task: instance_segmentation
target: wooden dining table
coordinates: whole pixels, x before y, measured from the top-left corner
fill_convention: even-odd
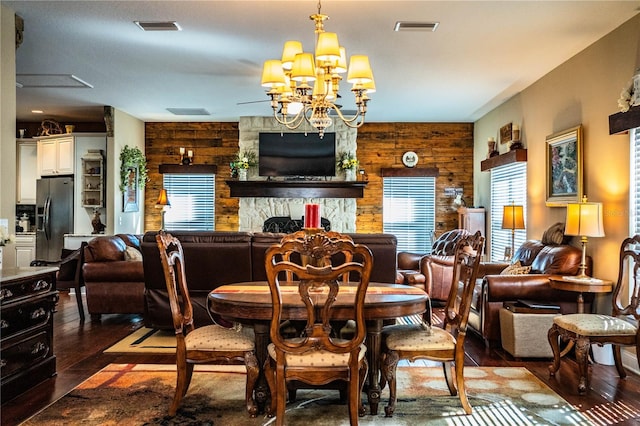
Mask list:
[[[381,394],[380,377],[381,334],[384,321],[412,315],[424,313],[430,302],[428,296],[423,290],[411,286],[396,284],[370,283],[365,300],[364,312],[367,328],[366,344],[369,367],[366,386],[368,402],[371,414],[377,414]],[[208,310],[228,320],[253,326],[255,332],[256,354],[261,369],[267,357],[267,347],[270,341],[269,330],[272,313],[272,304],[270,290],[267,281],[259,281],[223,285],[210,292],[208,296]],[[297,286],[292,284],[289,291],[283,290],[283,319],[294,320],[306,320],[306,311],[297,291]],[[335,320],[352,320],[355,291],[355,284],[349,290],[348,285],[343,284],[334,306],[333,316]],[[268,388],[262,372],[255,389],[255,396],[258,404],[263,410],[268,396]],[[349,291],[342,291],[345,286]]]

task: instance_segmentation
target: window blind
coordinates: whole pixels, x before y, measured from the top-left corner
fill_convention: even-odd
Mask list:
[[[167,191],[171,207],[165,212],[165,230],[177,230],[210,231],[215,229],[215,175],[211,174],[163,174],[163,186]]]
[[[398,241],[398,251],[404,251],[429,254],[431,250],[431,235],[435,228],[435,177],[415,176],[417,177],[383,177],[383,232],[395,235]]]
[[[503,211],[504,206],[512,203],[523,206],[526,222],[527,204],[526,206],[527,171],[525,162],[519,162],[491,169],[491,217],[490,222],[491,242],[490,257],[491,261],[500,261],[504,259],[505,247],[511,247],[512,230],[508,229],[502,229]],[[515,230],[514,250],[517,250],[520,245],[526,240],[526,230]]]

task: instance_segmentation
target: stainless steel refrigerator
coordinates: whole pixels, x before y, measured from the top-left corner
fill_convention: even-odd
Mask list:
[[[61,256],[64,242],[64,234],[73,233],[74,220],[73,216],[74,210],[73,205],[74,199],[73,176],[59,177],[44,178],[37,180],[36,197],[36,259],[43,260],[59,260]]]

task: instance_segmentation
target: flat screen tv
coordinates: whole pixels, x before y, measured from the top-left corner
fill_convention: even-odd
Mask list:
[[[259,133],[259,175],[272,177],[276,176],[293,177],[310,177],[335,176],[336,172],[335,133],[325,133],[321,140],[316,133],[281,133]]]

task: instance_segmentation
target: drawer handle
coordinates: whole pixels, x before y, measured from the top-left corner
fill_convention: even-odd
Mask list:
[[[49,351],[48,350],[48,346],[43,342],[38,342],[32,346],[31,354],[33,355],[37,355],[41,353]]]
[[[9,322],[3,319],[1,320],[0,321],[0,328],[3,329],[9,328]]]
[[[50,288],[51,284],[45,280],[43,279],[41,279],[34,283],[33,287],[33,291],[38,291],[47,290]]]
[[[0,290],[0,301],[6,299],[4,298],[9,298],[13,296],[13,294],[10,289],[4,288]]]
[[[44,308],[40,307],[32,312],[30,317],[33,320],[41,318],[46,315],[46,312]]]

